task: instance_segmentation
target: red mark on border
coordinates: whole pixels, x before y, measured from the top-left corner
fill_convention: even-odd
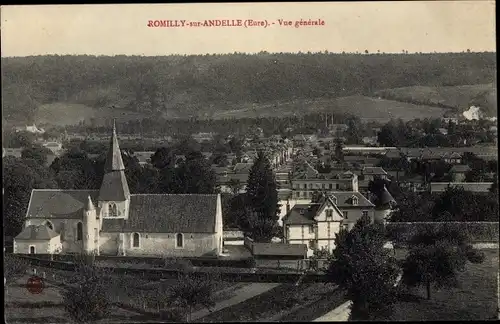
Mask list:
[[[41,277],[35,276],[33,276],[29,278],[26,285],[26,288],[30,293],[35,294],[39,294],[43,291],[44,287],[43,279]]]

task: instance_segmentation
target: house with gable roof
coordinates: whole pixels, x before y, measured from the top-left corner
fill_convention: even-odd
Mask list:
[[[26,254],[33,253],[38,254],[57,253],[58,249],[52,247],[60,241],[60,253],[95,253],[99,255],[138,256],[199,256],[218,255],[222,253],[223,237],[222,211],[220,195],[180,194],[131,194],[127,182],[117,136],[114,123],[113,130],[105,164],[105,173],[99,190],[80,190],[36,189],[32,190],[23,231],[14,240],[14,253]]]
[[[388,213],[386,210],[391,208],[389,203],[390,197],[384,197],[383,202],[376,205],[371,202],[359,192],[355,191],[338,191],[334,192],[321,192],[308,203],[297,203],[292,207],[283,219],[284,242],[290,244],[307,244],[308,247],[307,256],[313,256],[314,250],[325,248],[331,251],[335,248],[334,240],[336,235],[341,229],[350,230],[361,217],[365,215],[369,216],[373,221],[385,218]]]

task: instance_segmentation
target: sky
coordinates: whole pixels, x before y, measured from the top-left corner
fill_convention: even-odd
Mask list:
[[[495,1],[466,1],[345,2],[263,3],[147,4],[78,5],[38,5],[20,6],[10,5],[1,7],[1,57],[53,54],[122,55],[141,55],[150,56],[176,54],[230,53],[237,52],[255,53],[260,51],[277,52],[314,52],[327,50],[331,52],[370,52],[401,53],[403,49],[409,52],[431,52],[496,51],[495,22]],[[147,26],[149,20],[184,20],[188,22],[209,20],[210,19],[267,20],[268,27],[213,27],[153,28]],[[278,18],[294,22],[301,19],[323,20],[325,25],[313,26],[280,26]]]

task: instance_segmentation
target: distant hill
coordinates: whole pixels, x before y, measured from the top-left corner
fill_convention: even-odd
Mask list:
[[[307,113],[311,109],[323,109],[332,101],[332,109],[346,109],[342,102],[353,103],[351,96],[373,96],[378,90],[418,86],[435,87],[483,84],[494,82],[496,75],[496,53],[401,54],[373,54],[369,55],[320,53],[308,54],[275,54],[262,53],[253,55],[246,54],[148,57],[130,56],[38,56],[14,58],[2,58],[2,91],[3,119],[29,123],[40,117],[55,121],[63,106],[73,112],[66,114],[70,121],[80,108],[81,115],[92,117],[124,115],[136,118],[143,116],[159,118],[174,118],[222,116],[240,116],[236,111],[243,109],[242,113],[290,113],[291,107],[300,113]],[[368,101],[377,106],[376,111],[382,111],[384,103],[363,99],[368,105],[367,109],[372,109]],[[369,112],[360,108],[353,109],[361,118]],[[419,110],[418,114],[425,114],[426,107]],[[432,108],[432,115],[438,112]],[[274,104],[280,107],[274,110]],[[415,106],[405,106],[411,109]]]

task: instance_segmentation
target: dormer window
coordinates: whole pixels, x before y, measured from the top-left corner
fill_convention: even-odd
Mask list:
[[[333,210],[329,209],[327,209],[326,212],[326,218],[328,219],[332,219],[333,217]]]
[[[110,216],[114,216],[116,217],[118,215],[117,210],[116,204],[112,202],[110,202],[108,206],[108,215]]]
[[[353,206],[357,206],[359,202],[358,198],[355,196],[352,197],[352,202]]]

